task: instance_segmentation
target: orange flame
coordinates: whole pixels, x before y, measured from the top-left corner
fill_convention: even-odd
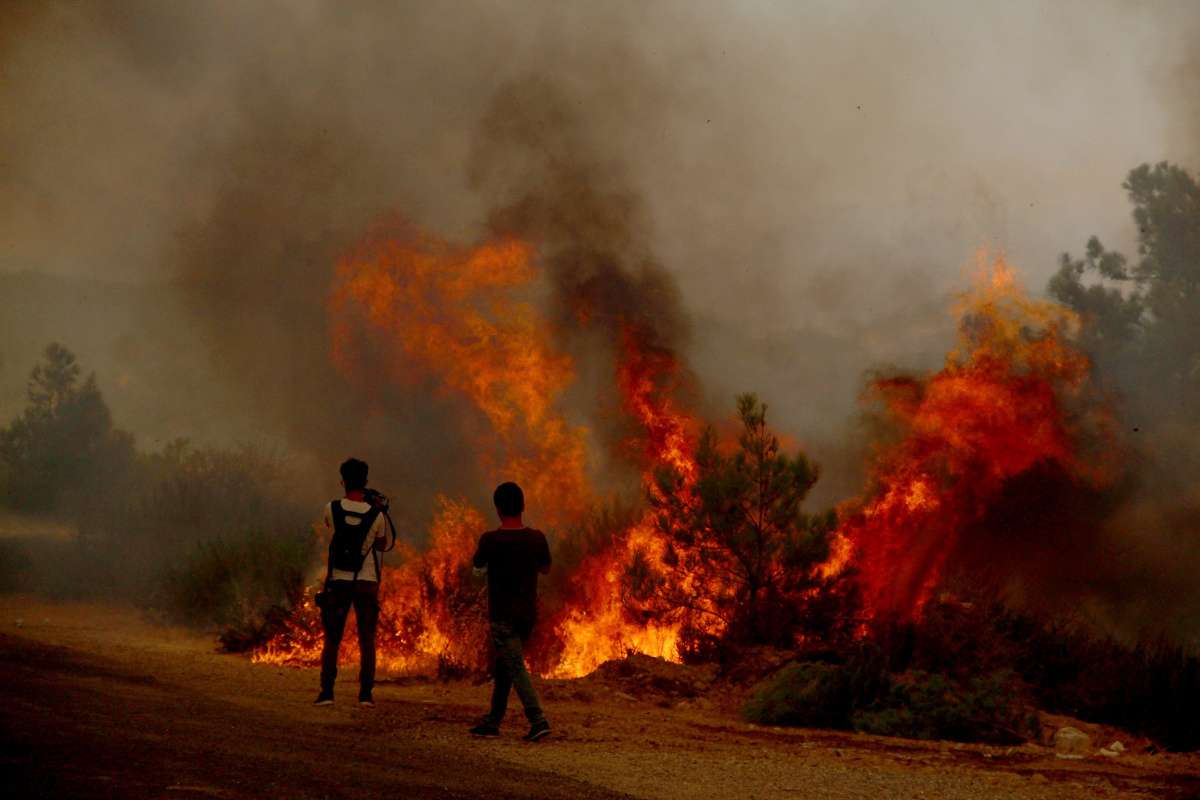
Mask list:
[[[365,311],[373,352],[385,355],[382,365],[403,386],[422,374],[437,376],[445,391],[463,395],[480,410],[489,424],[477,441],[485,469],[521,483],[530,495],[539,499],[541,518],[554,525],[580,514],[592,498],[585,472],[585,430],[568,424],[556,407],[563,391],[575,377],[571,357],[553,350],[550,326],[516,292],[534,279],[531,246],[516,240],[501,240],[470,249],[454,248],[397,221],[366,242],[336,267],[339,283],[330,297],[332,357],[342,374],[370,391],[374,370],[364,369],[356,347],[358,310]]]
[[[558,406],[574,375],[572,360],[552,346],[553,330],[521,296],[536,277],[530,245],[506,238],[473,248],[456,248],[394,221],[338,263],[336,283],[330,297],[331,356],[342,375],[366,392],[376,391],[381,370],[399,385],[412,385],[416,377],[433,377],[444,392],[468,399],[481,414],[477,451],[486,471],[520,482],[537,508],[537,519],[554,530],[578,521],[595,503],[586,471],[586,429],[568,424]],[[470,574],[470,557],[486,518],[464,503],[442,498],[431,529],[430,546],[426,553],[405,552],[402,566],[387,571],[381,591],[381,619],[377,638],[381,670],[410,671],[449,667],[481,668],[487,653],[481,581]],[[554,641],[542,670],[554,676],[577,676],[631,650],[678,659],[678,622],[653,622],[631,615],[623,600],[624,568],[635,552],[661,559],[664,545],[649,513],[600,552],[588,557],[572,578],[572,594],[550,615]],[[643,346],[634,328],[626,328],[619,343],[617,385],[625,412],[639,427],[638,443],[644,464],[643,484],[649,489],[654,468],[666,464],[693,477],[691,420],[675,408],[670,394],[677,367],[670,353]],[[284,629],[254,657],[271,663],[314,663],[320,655],[319,617],[308,598]],[[341,655],[344,661],[357,656],[349,632]]]
[[[916,617],[939,584],[962,529],[983,515],[1008,479],[1044,462],[1055,462],[1083,481],[1103,480],[1103,468],[1078,458],[1078,430],[1066,406],[1080,394],[1090,369],[1088,359],[1067,340],[1077,324],[1075,317],[1061,306],[1027,297],[1018,286],[1011,268],[998,257],[989,269],[982,269],[978,287],[961,300],[959,343],[939,372],[923,378],[887,378],[876,380],[870,388],[905,434],[901,440],[877,453],[872,469],[875,495],[846,516],[838,537],[852,544],[867,613]]]
[[[668,546],[650,510],[635,524],[616,538],[613,545],[587,559],[573,577],[575,596],[556,625],[563,648],[558,666],[549,673],[556,678],[587,674],[606,660],[622,657],[632,650],[676,661],[681,660],[680,637],[684,619],[648,619],[636,614],[625,594],[628,567],[638,556],[650,565],[662,563]],[[685,491],[689,491],[697,476],[695,457],[695,421],[677,408],[673,399],[679,366],[672,355],[664,350],[645,347],[634,326],[623,326],[617,382],[625,413],[639,425],[644,490],[651,494],[659,491],[653,473],[662,466],[670,467],[684,478]]]

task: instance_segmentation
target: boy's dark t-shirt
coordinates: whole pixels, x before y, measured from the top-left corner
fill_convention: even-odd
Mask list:
[[[516,529],[501,528],[483,533],[472,562],[476,568],[488,568],[489,620],[507,622],[529,630],[536,619],[537,576],[539,572],[547,571],[551,562],[546,536],[540,531],[528,528]]]

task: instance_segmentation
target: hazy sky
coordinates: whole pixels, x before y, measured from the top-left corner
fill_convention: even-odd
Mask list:
[[[500,86],[526,76],[548,76],[564,88],[599,160],[621,173],[641,201],[650,247],[678,284],[695,326],[691,356],[717,408],[735,390],[758,389],[797,436],[818,442],[850,415],[862,371],[882,361],[929,363],[948,343],[948,295],[965,286],[977,246],[1004,248],[1030,287],[1040,291],[1063,249],[1079,250],[1091,233],[1128,250],[1133,231],[1120,183],[1128,169],[1146,160],[1196,164],[1195,42],[1200,5],[1186,2],[881,2],[429,3],[281,1],[182,3],[129,0],[119,3],[7,2],[0,9],[0,271],[31,269],[133,282],[176,280],[204,269],[203,259],[245,259],[239,270],[268,272],[299,251],[323,265],[377,214],[395,209],[449,238],[479,237],[490,208],[465,173],[482,116]],[[236,252],[191,247],[190,231],[238,227]]]
[[[916,269],[952,281],[977,244],[1003,245],[1039,284],[1059,251],[1095,231],[1128,235],[1127,209],[1118,186],[1126,169],[1143,160],[1191,158],[1172,139],[1185,95],[1177,74],[1193,55],[1187,46],[1198,12],[1192,3],[695,3],[604,4],[464,3],[445,5],[360,4],[305,2],[50,4],[44,12],[7,10],[18,23],[3,44],[4,150],[3,265],[134,279],[171,275],[164,247],[181,213],[201,213],[221,165],[205,161],[205,148],[230,133],[246,113],[246,77],[259,76],[261,89],[301,106],[335,97],[344,110],[345,131],[405,162],[424,195],[397,180],[394,203],[440,227],[469,234],[480,213],[460,175],[467,141],[492,89],[515,75],[545,70],[568,81],[616,158],[628,164],[651,210],[660,249],[695,305],[706,309],[753,298],[759,321],[787,322],[797,309],[840,315],[839,277],[850,273],[884,282],[915,277]]]

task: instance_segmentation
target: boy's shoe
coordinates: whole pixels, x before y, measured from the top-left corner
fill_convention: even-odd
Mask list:
[[[544,738],[549,735],[551,730],[548,721],[543,720],[532,725],[529,731],[522,739],[529,742],[536,742]]]
[[[373,708],[375,705],[373,701],[372,693],[369,691],[364,692],[360,692],[358,701],[360,706],[364,707]]]
[[[333,705],[334,701],[333,691],[322,690],[312,705],[317,706]]]
[[[471,735],[482,737],[498,737],[500,733],[498,726],[487,722],[482,722],[468,730]]]

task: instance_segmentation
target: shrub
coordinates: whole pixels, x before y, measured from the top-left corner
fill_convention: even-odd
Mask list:
[[[23,542],[12,539],[0,540],[0,592],[11,592],[22,588],[22,577],[29,569],[31,565],[30,559]]]
[[[849,726],[850,703],[844,670],[841,666],[816,662],[791,663],[761,685],[744,707],[742,713],[746,720],[761,724],[803,727],[845,728]]]
[[[857,709],[869,707],[891,688],[882,655],[878,649],[870,646],[862,646],[841,664],[812,661],[795,662],[786,666],[761,683],[742,710],[743,717],[750,721],[762,724],[810,727],[849,728],[853,714]]]
[[[1037,715],[1022,702],[1010,673],[999,671],[960,683],[943,674],[915,672],[893,682],[890,690],[875,708],[861,710],[852,714],[851,723],[856,730],[876,734],[921,739],[946,739],[972,742],[977,741],[1012,744],[1038,735]]]
[[[254,533],[240,538],[220,538],[197,544],[182,565],[168,572],[160,595],[164,611],[172,620],[194,625],[223,628],[222,640],[227,649],[244,649],[269,637],[274,627],[303,593],[306,573],[313,558],[311,536],[307,534],[273,535]]]
[[[1058,618],[1045,619],[1013,610],[994,598],[975,596],[971,602],[944,602],[928,604],[921,620],[915,623],[878,622],[871,636],[886,652],[890,671],[945,675],[960,686],[968,686],[973,677],[1004,671],[1014,674],[1037,707],[1089,721],[1119,726],[1132,732],[1147,735],[1171,750],[1191,750],[1200,747],[1200,659],[1179,646],[1161,638],[1148,638],[1133,644],[1100,634],[1081,620]],[[901,727],[906,723],[899,719],[890,724]]]
[[[298,501],[286,480],[283,460],[258,448],[196,448],[179,439],[154,452],[137,452],[131,435],[115,428],[94,376],[81,381],[82,369],[71,352],[54,343],[29,376],[26,411],[0,430],[0,503],[55,516],[75,529],[69,542],[30,537],[0,547],[0,589],[33,588],[70,599],[113,595],[144,606],[158,602],[170,618],[191,624],[225,628],[228,642],[249,642],[263,635],[299,596],[306,569],[313,560],[312,539],[302,531],[316,509]]]
[[[1024,678],[1034,686],[1039,704],[1048,710],[1068,714],[1090,721],[1111,724],[1146,735],[1172,750],[1194,750],[1200,747],[1200,660],[1179,646],[1158,638],[1130,646],[1108,637],[1100,637],[1074,626],[1046,625],[1030,637],[1018,665]]]
[[[847,729],[907,738],[1014,743],[1038,735],[1037,715],[1022,701],[1019,684],[1010,673],[1000,671],[961,682],[948,675],[915,671],[898,677],[887,673],[885,656],[878,648],[863,646],[842,664],[807,661],[789,664],[761,684],[743,708],[744,719],[761,724]]]

